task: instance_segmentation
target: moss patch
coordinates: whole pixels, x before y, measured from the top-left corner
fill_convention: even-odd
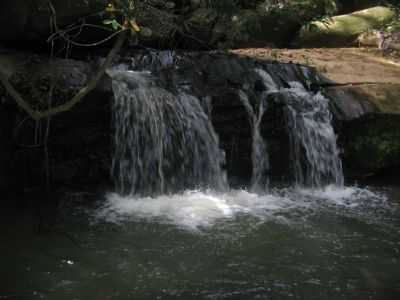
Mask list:
[[[380,6],[379,6],[368,9],[358,11],[348,15],[342,15],[321,21],[316,21],[304,26],[300,32],[297,43],[303,46],[316,46],[337,47],[351,44],[356,41],[357,37],[361,34],[372,29],[378,29],[392,22],[395,17],[395,12],[389,8]]]
[[[344,138],[344,154],[345,166],[353,173],[367,175],[375,173],[383,169],[390,168],[396,166],[400,166],[400,115],[376,114],[350,122],[345,126],[343,134]]]

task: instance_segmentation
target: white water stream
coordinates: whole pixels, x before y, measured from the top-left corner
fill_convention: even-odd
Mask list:
[[[352,209],[364,204],[372,205],[375,201],[382,207],[386,199],[385,196],[363,189],[355,187],[339,187],[331,185],[324,188],[316,189],[302,189],[298,188],[279,190],[266,194],[258,194],[242,190],[233,190],[223,193],[193,190],[171,195],[162,195],[155,197],[123,196],[114,193],[107,195],[107,200],[101,208],[96,211],[96,219],[114,223],[136,220],[144,220],[176,225],[185,229],[194,230],[210,227],[222,221],[234,220],[236,217],[245,215],[264,220],[271,219],[281,222],[288,222],[284,214],[296,211],[302,211],[305,215],[313,210],[332,205]]]
[[[193,230],[211,226],[223,220],[233,219],[240,215],[247,215],[261,219],[274,218],[283,221],[285,212],[295,210],[306,210],[319,204],[319,199],[323,199],[328,204],[350,207],[355,206],[364,199],[381,199],[375,194],[356,188],[344,188],[342,169],[328,105],[328,100],[319,93],[315,94],[306,90],[300,82],[290,82],[290,87],[281,87],[266,70],[258,69],[253,70],[265,85],[265,91],[259,92],[258,103],[251,103],[246,93],[241,90],[239,96],[248,115],[252,130],[252,152],[253,172],[251,190],[229,190],[223,165],[225,160],[223,151],[219,147],[218,138],[206,112],[198,99],[181,91],[174,93],[167,90],[148,72],[136,72],[116,69],[108,73],[112,77],[115,100],[113,110],[115,132],[114,141],[113,174],[117,188],[117,193],[108,194],[106,203],[96,213],[97,218],[116,223],[128,219],[143,219],[168,223]],[[270,190],[268,186],[269,161],[267,144],[260,132],[263,115],[267,112],[269,96],[278,93],[284,101],[291,147],[291,155],[286,154],[293,164],[297,187],[288,189]],[[307,185],[310,189],[299,187]]]
[[[145,195],[162,194],[192,188],[213,188],[217,190],[225,189],[227,185],[225,171],[221,168],[225,160],[223,151],[219,147],[219,142],[209,119],[197,98],[182,92],[176,95],[157,85],[156,79],[148,72],[140,72],[115,70],[109,72],[113,80],[114,100],[113,115],[115,131],[114,136],[114,151],[112,172],[117,188],[117,192],[123,194],[140,194]]]

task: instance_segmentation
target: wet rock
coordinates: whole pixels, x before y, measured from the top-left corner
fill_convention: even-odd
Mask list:
[[[226,155],[226,168],[230,183],[235,186],[249,186],[253,169],[251,156],[252,146],[252,124],[248,113],[240,98],[240,93],[245,93],[256,111],[261,96],[268,88],[255,69],[266,70],[280,88],[288,87],[291,81],[299,81],[312,92],[323,91],[332,98],[331,104],[338,130],[346,172],[356,177],[375,172],[400,162],[398,154],[399,110],[399,86],[395,84],[340,86],[324,89],[324,85],[333,83],[322,78],[312,69],[298,65],[269,62],[220,52],[198,53],[175,53],[164,51],[157,53],[135,53],[125,59],[121,59],[127,68],[151,70],[157,84],[174,93],[185,92],[197,96],[209,115],[220,140],[220,144]],[[111,186],[109,173],[112,151],[111,105],[113,100],[109,79],[105,76],[103,80],[93,92],[71,111],[58,115],[51,120],[48,147],[52,185],[57,186],[99,186],[103,188]],[[69,60],[50,61],[46,58],[20,54],[0,56],[10,80],[29,101],[43,107],[47,105],[49,86],[52,81],[56,82],[54,100],[61,102],[69,98],[87,82],[96,69],[89,62]],[[42,135],[39,139],[39,144],[35,145],[35,134],[39,125],[27,119],[23,111],[7,121],[0,107],[0,122],[7,122],[7,126],[1,126],[0,135],[1,140],[12,140],[11,144],[1,144],[0,154],[6,154],[0,158],[0,176],[4,188],[5,175],[10,167],[7,161],[11,151],[15,161],[12,170],[20,184],[27,186],[43,186],[44,162],[43,134],[46,127],[45,121],[40,124]],[[290,149],[287,125],[283,109],[284,104],[278,97],[270,96],[267,109],[262,120],[260,131],[267,143],[271,166],[269,175],[273,182],[291,182],[293,173],[289,157]],[[9,104],[14,102],[0,87],[0,97]],[[14,135],[10,133],[16,124],[22,124]]]
[[[339,120],[340,126],[339,142],[343,151],[343,157],[345,172],[348,177],[357,178],[362,178],[379,174],[383,175],[385,170],[394,169],[400,169],[400,85],[396,84],[378,84],[370,85],[366,85],[338,87],[329,89],[327,93],[332,99],[331,103],[335,118]]]
[[[0,190],[1,192],[5,191],[10,188],[14,187],[15,174],[13,170],[13,156],[14,148],[13,133],[15,122],[15,110],[9,105],[5,104],[5,102],[1,100],[0,96]]]
[[[52,186],[85,185],[95,185],[106,184],[109,179],[110,151],[110,114],[111,82],[106,76],[99,84],[97,89],[88,95],[70,111],[53,117],[48,124],[46,119],[36,122],[32,120],[16,106],[14,101],[1,85],[0,90],[0,99],[15,111],[15,120],[10,119],[11,115],[7,113],[0,106],[0,138],[6,141],[1,143],[0,155],[0,178],[4,178],[5,174],[10,169],[6,162],[10,161],[8,153],[12,151],[12,166],[9,177],[14,178],[21,188],[44,187],[46,168],[45,150],[47,126],[49,124],[49,135],[47,145]],[[67,59],[55,59],[51,60],[46,57],[20,53],[3,53],[0,57],[0,62],[4,63],[4,70],[12,84],[25,100],[35,107],[44,110],[51,106],[59,105],[68,101],[84,86],[97,70],[99,64]],[[10,145],[14,145],[13,150],[9,150]]]
[[[385,170],[398,170],[392,173],[398,176],[400,168],[400,115],[388,114],[370,114],[358,119],[353,120],[345,125],[341,132],[340,141],[344,148],[343,157],[345,163],[344,165],[347,175],[356,178],[364,178],[373,176],[379,174],[384,177]]]
[[[348,121],[359,118],[367,114],[400,114],[400,84],[377,84],[363,84],[351,86],[340,86],[327,89],[326,93],[333,99],[332,103],[336,118],[342,120]]]

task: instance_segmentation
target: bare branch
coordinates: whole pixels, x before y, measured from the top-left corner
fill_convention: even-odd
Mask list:
[[[127,31],[123,29],[120,34],[113,47],[110,51],[106,59],[94,77],[90,80],[88,84],[84,87],[71,99],[65,103],[48,109],[43,111],[39,111],[34,109],[29,102],[26,101],[21,95],[12,85],[9,81],[6,75],[0,70],[0,81],[10,95],[16,102],[32,119],[37,120],[44,118],[50,117],[57,114],[68,111],[81,101],[85,96],[95,88],[98,82],[102,77],[107,68],[109,68],[113,60],[116,55],[120,50],[125,40],[127,35]]]

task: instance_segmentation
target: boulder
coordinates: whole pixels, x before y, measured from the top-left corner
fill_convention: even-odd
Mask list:
[[[400,169],[400,84],[368,84],[356,86],[346,86],[333,88],[326,90],[332,100],[332,107],[336,120],[340,121],[339,142],[343,151],[343,157],[345,172],[349,178],[363,178],[376,175],[391,170]],[[394,172],[396,176],[399,174]]]
[[[337,16],[320,21],[315,21],[303,26],[295,43],[304,47],[342,47],[357,44],[357,38],[363,33],[373,29],[380,29],[394,20],[396,13],[388,7],[378,6],[375,7],[355,12],[351,14]]]
[[[12,170],[13,160],[13,152],[14,146],[13,137],[13,133],[15,122],[15,112],[13,108],[6,104],[1,100],[0,96],[0,192],[8,191],[7,190],[14,185],[14,174]]]
[[[339,140],[343,147],[343,158],[345,170],[348,177],[359,178],[365,178],[377,175],[396,176],[398,179],[400,167],[400,114],[368,114],[360,118],[355,119],[345,124],[341,131]]]
[[[342,86],[326,89],[327,94],[333,99],[332,104],[335,112],[335,116],[338,120],[349,121],[362,117],[369,114],[379,114],[400,115],[400,84],[381,84],[369,84],[350,86]]]
[[[51,119],[49,130],[48,146],[51,183],[53,187],[75,185],[91,185],[96,186],[109,183],[110,115],[111,83],[105,78],[96,90],[90,93],[73,109]],[[3,70],[16,89],[24,98],[36,107],[45,109],[48,105],[50,87],[54,82],[52,105],[62,104],[72,98],[87,82],[98,67],[87,62],[69,59],[50,59],[46,57],[24,53],[7,52],[3,51],[0,55],[0,63],[4,66]],[[44,187],[45,170],[44,155],[44,134],[46,126],[46,120],[36,123],[17,107],[4,88],[0,84],[0,98],[4,105],[0,105],[0,173],[0,188],[5,188],[9,184],[3,178],[15,178],[14,182],[18,184],[16,188],[21,191],[25,188]],[[14,110],[14,116],[8,112]]]

